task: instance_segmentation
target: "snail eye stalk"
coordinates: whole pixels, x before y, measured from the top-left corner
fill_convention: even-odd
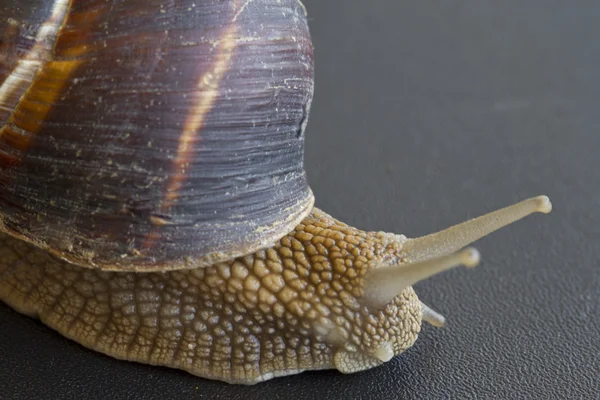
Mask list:
[[[414,262],[450,254],[499,229],[515,222],[533,213],[538,212],[548,214],[552,209],[552,204],[547,196],[538,196],[515,204],[453,226],[442,231],[406,241],[403,250],[407,253],[407,257]]]
[[[408,287],[416,283],[443,271],[462,265],[469,267],[474,267],[479,263],[480,257],[479,252],[473,248],[468,248],[459,252],[423,261],[387,267],[378,268],[373,270],[365,277],[364,290],[364,300],[366,304],[373,307],[380,308],[384,306]]]
[[[459,224],[438,232],[418,238],[406,240],[402,248],[406,258],[411,261],[405,264],[375,268],[365,276],[364,289],[364,300],[366,304],[379,308],[384,306],[409,286],[443,271],[462,265],[469,267],[477,266],[479,259],[479,252],[473,248],[459,250],[484,236],[521,219],[535,212],[548,213],[552,210],[552,204],[547,196],[538,196]],[[425,320],[437,326],[443,324],[443,317],[424,305],[423,310],[423,316]]]

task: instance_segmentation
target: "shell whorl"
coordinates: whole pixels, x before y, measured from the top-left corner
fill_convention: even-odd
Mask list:
[[[0,194],[0,212],[2,229],[80,265],[109,269],[160,270],[198,267],[242,255],[271,244],[289,231],[311,211],[313,200],[303,168],[304,133],[313,91],[312,46],[303,6],[296,0],[217,1],[95,0],[10,0],[0,6]]]

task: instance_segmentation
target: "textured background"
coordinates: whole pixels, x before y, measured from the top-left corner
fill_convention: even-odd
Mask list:
[[[399,1],[336,1],[306,0],[316,50],[317,88],[308,134],[306,164],[318,206],[340,219],[364,229],[395,231],[416,237],[533,195],[549,194],[555,207],[549,216],[536,215],[476,243],[484,258],[481,266],[472,271],[457,269],[424,282],[415,287],[422,299],[448,317],[448,325],[440,330],[427,326],[413,348],[383,366],[367,372],[345,376],[333,371],[315,372],[274,380],[249,388],[208,381],[178,371],[122,362],[91,352],[63,338],[36,321],[21,316],[0,304],[0,399],[35,398],[269,398],[461,398],[600,398],[600,272],[598,242],[600,238],[600,111],[600,1],[527,0]]]

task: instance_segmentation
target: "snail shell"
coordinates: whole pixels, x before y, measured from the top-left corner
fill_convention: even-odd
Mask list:
[[[304,136],[313,90],[313,51],[303,6],[297,1],[172,1],[131,0],[127,1],[4,0],[0,6],[0,220],[3,230],[81,266],[126,270],[163,270],[198,267],[253,252],[272,243],[294,228],[310,211],[314,202],[303,167]]]

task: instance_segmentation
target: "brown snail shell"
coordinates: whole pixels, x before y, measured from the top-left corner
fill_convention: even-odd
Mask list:
[[[244,6],[238,1],[181,1],[170,3],[137,0],[123,1],[8,0],[0,4],[0,182],[0,219],[2,229],[81,266],[126,270],[163,270],[204,266],[252,252],[275,242],[300,222],[310,211],[314,202],[303,167],[304,133],[313,92],[313,50],[302,4],[291,0],[278,3],[262,1]]]

